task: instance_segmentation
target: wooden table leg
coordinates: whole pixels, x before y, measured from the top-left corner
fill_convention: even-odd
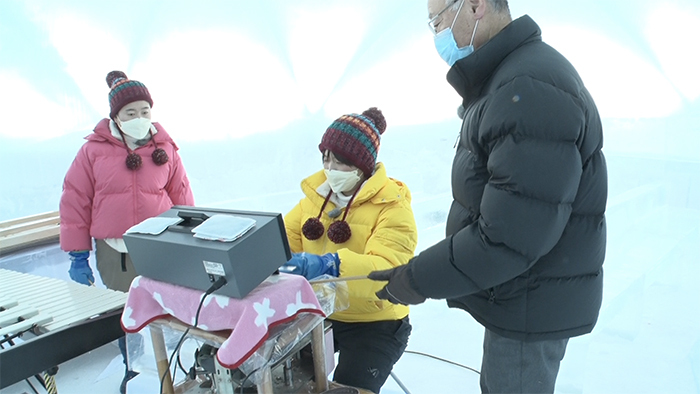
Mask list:
[[[157,366],[159,381],[165,376],[163,380],[163,389],[162,394],[174,394],[174,389],[172,380],[168,366],[168,357],[162,328],[156,325],[149,325],[156,362]]]
[[[314,365],[314,371],[316,387],[316,392],[319,393],[328,390],[328,381],[327,379],[328,373],[326,369],[325,355],[326,357],[325,347],[324,326],[323,321],[312,330],[312,336],[311,340],[313,361]]]

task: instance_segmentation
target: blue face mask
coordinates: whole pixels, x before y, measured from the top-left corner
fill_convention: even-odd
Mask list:
[[[437,51],[442,58],[450,67],[454,65],[455,62],[468,56],[474,51],[473,42],[479,20],[476,21],[470,44],[467,46],[462,48],[458,48],[453,34],[452,29],[461,9],[461,4],[453,21],[452,26],[441,31],[434,36],[434,41]]]

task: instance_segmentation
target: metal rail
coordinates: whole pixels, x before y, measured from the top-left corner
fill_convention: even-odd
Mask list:
[[[15,338],[18,334],[27,336],[21,342],[8,347],[4,345],[0,352],[0,389],[53,367],[114,340],[124,335],[120,322],[121,313],[127,297],[127,293],[106,289],[86,286],[67,281],[0,269],[0,338]]]

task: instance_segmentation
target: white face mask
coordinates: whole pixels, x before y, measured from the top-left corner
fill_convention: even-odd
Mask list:
[[[357,183],[361,180],[361,176],[359,175],[360,169],[352,171],[324,170],[328,182],[331,188],[336,194],[349,191],[350,190],[357,185]]]
[[[150,129],[151,125],[151,119],[147,118],[136,118],[125,122],[121,122],[120,128],[125,134],[138,140],[143,139],[148,133]]]

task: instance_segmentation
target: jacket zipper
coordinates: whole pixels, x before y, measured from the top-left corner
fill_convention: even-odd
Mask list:
[[[132,207],[133,211],[132,222],[137,223],[138,217],[138,203],[139,205],[138,196],[138,195],[137,172],[138,171],[131,171],[132,173],[132,183],[133,195],[132,194],[133,205]]]

